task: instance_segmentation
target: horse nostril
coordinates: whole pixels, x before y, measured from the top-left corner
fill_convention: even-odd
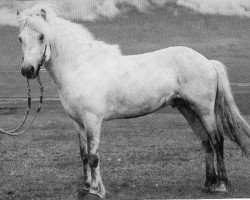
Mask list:
[[[26,77],[27,78],[32,78],[34,75],[35,70],[34,66],[30,65],[28,66],[22,67],[21,71],[22,75]]]
[[[32,66],[30,66],[29,69],[30,73],[34,74],[35,68]]]

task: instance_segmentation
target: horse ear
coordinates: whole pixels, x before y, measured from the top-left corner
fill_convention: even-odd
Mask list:
[[[45,21],[46,19],[46,11],[43,9],[41,9],[41,16],[42,16]]]

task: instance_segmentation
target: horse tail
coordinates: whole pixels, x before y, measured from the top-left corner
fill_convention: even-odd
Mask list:
[[[213,62],[217,73],[217,80],[218,78],[217,87],[217,93],[215,103],[215,114],[218,131],[219,131],[228,137],[232,141],[237,144],[246,155],[248,155],[248,151],[245,145],[242,140],[242,135],[246,135],[250,138],[250,126],[243,117],[235,103],[232,93],[230,85],[229,80],[225,66],[220,62],[215,60],[211,62]]]

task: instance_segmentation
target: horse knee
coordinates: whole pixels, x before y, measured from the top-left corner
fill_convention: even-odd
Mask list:
[[[89,166],[92,168],[97,168],[97,167],[99,163],[99,159],[98,155],[89,155],[89,160],[88,158]]]

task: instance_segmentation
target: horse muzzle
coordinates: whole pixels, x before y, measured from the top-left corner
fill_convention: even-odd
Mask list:
[[[32,65],[23,65],[21,69],[21,74],[25,77],[29,79],[31,79],[36,78],[36,77],[38,73],[35,69],[36,68]]]
[[[40,61],[37,66],[37,67],[36,69],[33,65],[25,63],[24,61],[21,68],[21,72],[23,76],[29,79],[33,79],[36,78],[39,73],[40,69],[45,63],[47,58],[46,54],[47,50],[47,46],[46,44],[44,52]]]

